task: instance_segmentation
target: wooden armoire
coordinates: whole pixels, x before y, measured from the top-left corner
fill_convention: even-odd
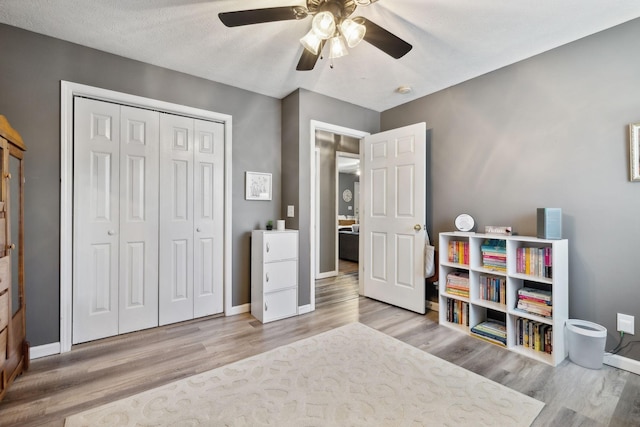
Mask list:
[[[26,149],[21,137],[10,125],[4,116],[0,115],[0,267],[0,401],[4,397],[9,386],[19,374],[28,368],[29,360],[29,346],[26,338],[25,296],[24,281],[24,233],[23,229],[24,193],[24,182],[23,155]]]

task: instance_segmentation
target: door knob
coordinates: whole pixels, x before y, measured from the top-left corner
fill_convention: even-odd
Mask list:
[[[196,229],[197,232],[201,232],[201,228],[199,227],[197,228]]]
[[[111,236],[115,235],[115,231],[113,230],[108,230],[107,234]]]
[[[414,226],[414,230],[416,231],[420,231],[422,229],[421,225],[417,224]]]

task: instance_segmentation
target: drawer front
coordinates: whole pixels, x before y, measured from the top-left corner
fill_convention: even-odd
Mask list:
[[[297,259],[298,255],[298,234],[290,232],[274,232],[265,234],[264,239],[264,262],[270,262],[288,259]]]
[[[297,314],[297,290],[294,288],[281,291],[265,294],[264,303],[264,322],[275,320],[282,318],[293,316]]]
[[[4,329],[8,325],[9,321],[9,311],[10,313],[9,304],[9,293],[7,292],[2,293],[4,294],[0,294],[0,330]]]
[[[0,293],[9,288],[10,281],[9,268],[10,256],[6,256],[1,258],[0,259]]]
[[[275,262],[264,265],[263,289],[264,293],[290,287],[295,287],[297,284],[297,261],[294,260],[287,261]]]

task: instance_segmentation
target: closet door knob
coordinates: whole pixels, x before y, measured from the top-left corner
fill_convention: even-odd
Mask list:
[[[266,277],[266,282],[269,282],[269,275],[267,272]]]
[[[196,227],[196,232],[201,232],[201,228],[199,226],[197,229]]]
[[[268,253],[270,250],[270,246],[268,242],[266,245],[266,252]]]
[[[416,231],[420,231],[422,228],[420,224],[416,224],[414,227],[415,232]]]
[[[268,311],[268,307],[266,302],[265,301],[264,308],[265,306],[264,310],[267,311]]]
[[[114,230],[108,230],[107,234],[110,236],[112,236],[116,234]]]

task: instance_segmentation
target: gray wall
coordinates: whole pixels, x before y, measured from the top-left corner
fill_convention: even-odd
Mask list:
[[[616,312],[640,317],[637,240],[640,236],[640,183],[629,182],[629,148],[628,123],[640,122],[640,56],[635,54],[640,36],[640,20],[636,20],[382,113],[380,126],[384,130],[424,120],[431,132],[432,224],[435,233],[452,230],[454,216],[465,211],[475,218],[481,231],[485,225],[512,225],[519,234],[536,236],[536,207],[561,207],[563,211],[563,235],[569,239],[570,316],[595,322],[608,328],[607,349],[614,347],[620,337],[616,332]],[[620,354],[640,360],[640,346],[631,347]]]
[[[279,100],[87,48],[0,24],[0,49],[5,59],[0,62],[0,111],[21,134],[28,149],[26,154],[25,235],[25,262],[27,321],[27,339],[35,346],[59,341],[59,328],[60,166],[60,79],[232,115],[233,119],[233,226],[232,235],[233,257],[233,305],[239,305],[250,302],[250,266],[249,231],[264,226],[264,221],[280,217],[281,159],[281,104]],[[274,198],[269,202],[244,201],[244,174],[246,170],[273,173]]]
[[[378,132],[380,114],[374,111],[308,91],[300,89],[283,99],[283,110],[287,113],[283,116],[282,141],[283,175],[288,180],[295,180],[297,187],[287,181],[283,187],[283,200],[288,200],[295,204],[297,217],[291,223],[296,225],[300,231],[299,238],[300,249],[299,260],[299,305],[310,304],[310,291],[312,284],[310,278],[310,213],[309,190],[310,186],[309,161],[311,154],[310,127],[310,121],[314,120],[361,131],[373,133]],[[298,153],[297,158],[293,158],[293,153]]]
[[[342,196],[344,190],[348,189],[355,195],[354,187],[354,183],[359,181],[359,176],[355,174],[347,173],[339,173],[338,198],[338,213],[341,215],[350,216],[354,216],[356,207],[354,198],[349,202],[345,202]],[[351,207],[351,210],[348,208]]]

